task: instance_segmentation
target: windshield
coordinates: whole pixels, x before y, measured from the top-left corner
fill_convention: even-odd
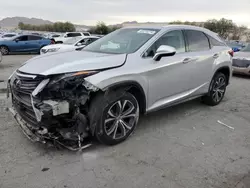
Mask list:
[[[74,37],[69,39],[68,39],[62,44],[73,45],[74,44],[82,38],[80,37]]]
[[[123,29],[120,29],[115,31],[108,35],[103,37],[104,38],[99,39],[93,43],[89,45],[82,50],[87,51],[102,53],[108,53],[121,54],[126,53],[126,54],[135,52],[136,51],[159,31],[158,29],[151,29],[131,28],[127,28]]]
[[[246,47],[245,47],[240,51],[246,52],[250,52],[250,44],[246,45]]]

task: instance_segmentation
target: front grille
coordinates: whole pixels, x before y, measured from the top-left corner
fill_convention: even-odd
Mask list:
[[[32,76],[28,74],[23,74],[16,73],[18,74],[13,75],[11,87],[13,105],[23,119],[28,123],[34,126],[37,126],[37,122],[35,114],[32,107],[31,99],[31,95],[34,90],[38,85],[44,78],[40,76]]]
[[[235,67],[246,68],[250,66],[250,61],[249,60],[239,59],[233,59],[233,64],[231,64]]]

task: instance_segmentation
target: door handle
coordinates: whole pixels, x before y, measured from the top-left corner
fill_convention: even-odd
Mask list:
[[[213,58],[218,58],[219,57],[219,53],[218,55],[217,53],[213,55]]]
[[[194,60],[195,59],[190,58],[186,58],[181,62],[184,64],[188,63]]]

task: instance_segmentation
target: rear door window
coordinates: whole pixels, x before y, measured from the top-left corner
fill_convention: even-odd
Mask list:
[[[69,33],[68,32],[67,37],[72,37],[83,36],[79,33]]]
[[[210,49],[210,46],[208,38],[203,32],[194,30],[185,30],[185,34],[187,39],[188,46],[188,50],[191,52],[201,51],[205,51]]]
[[[35,36],[30,35],[29,37],[28,35],[28,40],[32,41],[35,40],[41,40],[42,38],[43,37]]]

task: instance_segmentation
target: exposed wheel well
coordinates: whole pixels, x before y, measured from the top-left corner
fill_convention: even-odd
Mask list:
[[[228,67],[222,67],[218,69],[215,74],[219,72],[223,73],[226,77],[227,79],[227,86],[229,84],[230,72],[230,68]]]
[[[126,82],[124,83],[120,83],[116,85],[109,87],[108,90],[116,90],[123,89],[128,92],[135,96],[138,102],[140,107],[140,111],[141,113],[145,113],[146,109],[146,97],[144,92],[141,86],[136,82]]]

